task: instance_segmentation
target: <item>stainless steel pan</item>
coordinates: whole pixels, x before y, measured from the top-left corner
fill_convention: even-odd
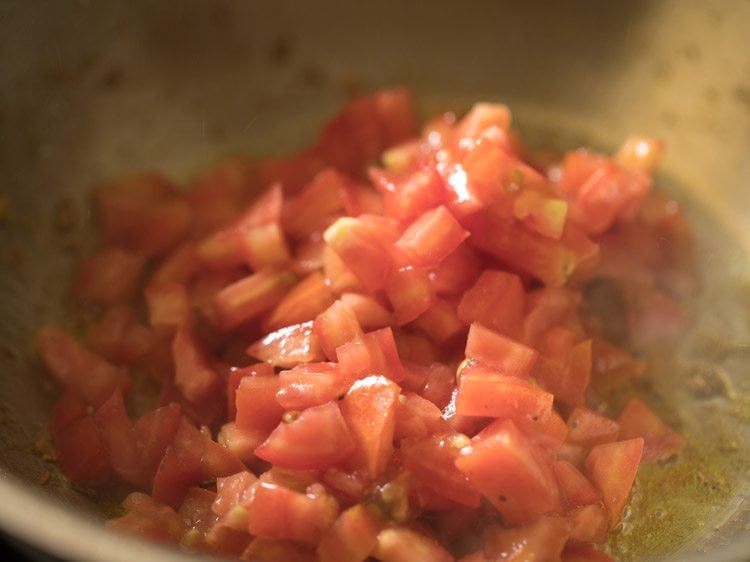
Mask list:
[[[463,108],[476,99],[506,101],[514,110],[520,129],[537,147],[585,141],[610,149],[632,131],[661,136],[669,146],[662,181],[687,210],[697,228],[704,289],[696,304],[695,325],[672,357],[659,363],[656,389],[669,405],[670,419],[691,437],[691,452],[683,462],[639,483],[632,534],[617,540],[622,558],[724,561],[750,559],[750,420],[750,38],[750,3],[746,1],[517,2],[501,1],[378,3],[201,0],[106,2],[94,0],[6,0],[0,4],[0,528],[43,551],[74,560],[180,560],[182,555],[113,535],[101,528],[107,505],[89,491],[71,488],[48,460],[47,419],[56,390],[35,360],[31,341],[36,328],[48,321],[65,322],[65,301],[72,261],[89,242],[87,191],[95,182],[147,167],[181,180],[229,153],[274,154],[302,146],[352,89],[404,84],[413,88],[425,115],[438,108]]]

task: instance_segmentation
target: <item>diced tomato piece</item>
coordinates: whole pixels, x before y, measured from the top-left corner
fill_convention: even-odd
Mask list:
[[[349,374],[353,379],[372,374],[383,375],[397,383],[403,380],[406,375],[406,371],[399,358],[392,329],[388,327],[368,333],[337,348],[336,353],[342,372]]]
[[[678,453],[686,446],[686,439],[673,430],[656,415],[644,402],[637,398],[632,398],[622,411],[617,420],[621,430],[620,439],[629,439],[641,436],[644,440],[643,460],[650,461],[661,461],[666,460]]]
[[[270,333],[247,348],[248,355],[282,368],[291,368],[300,362],[310,362],[323,361],[325,357],[316,336],[313,331],[313,322],[309,321],[282,328]]]
[[[572,526],[570,538],[573,541],[600,544],[604,543],[609,526],[609,514],[606,508],[600,503],[592,503],[569,510],[569,516]]]
[[[199,404],[214,396],[218,396],[221,386],[221,379],[210,363],[206,352],[197,338],[192,327],[189,323],[184,323],[178,328],[172,343],[172,350],[175,367],[174,384],[188,401],[195,404]]]
[[[561,562],[615,562],[614,558],[605,553],[598,550],[588,545],[572,543],[565,548],[562,553]]]
[[[456,402],[456,412],[461,415],[498,417],[499,418],[542,418],[548,415],[552,409],[553,395],[545,391],[528,381],[515,377],[500,374],[480,368],[468,368],[461,371],[458,384],[458,392]]]
[[[217,442],[233,454],[238,459],[247,465],[251,465],[256,460],[255,449],[267,438],[269,431],[257,428],[239,428],[233,421],[222,426],[217,436]]]
[[[396,319],[399,324],[405,324],[412,321],[431,308],[437,301],[437,297],[431,284],[427,270],[419,267],[406,266],[393,271],[386,282],[384,289],[389,300],[394,310]]]
[[[446,365],[438,362],[434,362],[429,365],[425,381],[421,391],[422,397],[428,400],[441,409],[446,408],[452,397],[456,389],[456,379],[455,372]]]
[[[339,215],[343,214],[345,193],[351,181],[333,168],[326,168],[317,174],[305,187],[286,207],[284,211],[284,226],[289,235],[297,239],[303,239],[317,232],[322,232]]]
[[[454,296],[461,295],[477,278],[480,273],[480,263],[475,251],[465,243],[458,246],[456,250],[445,258],[439,265],[430,272],[430,278],[436,293],[441,296]]]
[[[202,480],[212,480],[218,477],[224,477],[245,470],[245,466],[238,456],[229,448],[211,439],[210,435],[204,435],[204,450],[201,458]]]
[[[554,240],[561,240],[567,216],[567,204],[564,200],[552,197],[532,189],[525,189],[513,199],[513,211],[515,218],[521,221],[531,230]]]
[[[351,505],[363,501],[370,485],[369,479],[363,469],[345,470],[338,467],[333,467],[326,470],[322,475],[320,480],[343,505]]]
[[[135,437],[134,425],[127,414],[121,393],[118,388],[110,398],[100,405],[94,414],[94,420],[100,431],[100,436],[108,455],[110,464],[114,472],[125,482],[137,487],[145,486],[146,479]]]
[[[276,395],[280,388],[279,376],[259,376],[243,376],[236,390],[236,414],[235,423],[239,429],[261,429],[269,431],[279,423],[284,412],[284,408],[276,401]]]
[[[324,277],[319,271],[315,271],[297,284],[288,292],[275,308],[265,324],[265,328],[272,331],[290,325],[313,320],[334,302],[334,295],[328,286]]]
[[[241,471],[237,473],[229,476],[217,478],[217,495],[211,507],[212,512],[220,517],[225,516],[237,507],[245,507],[252,499],[254,491],[253,485],[257,482],[257,477],[249,471]]]
[[[322,536],[316,550],[320,562],[363,562],[377,544],[377,537],[383,525],[373,510],[364,504],[357,504],[341,513],[333,524]]]
[[[550,330],[559,325],[564,324],[575,314],[576,307],[579,305],[581,298],[580,294],[563,287],[549,287],[531,292],[527,296],[527,309],[523,324],[523,341],[528,345],[538,348],[542,346]]]
[[[175,329],[190,318],[191,306],[188,292],[184,285],[177,283],[171,283],[147,287],[144,292],[149,310],[149,321],[152,327],[158,329]]]
[[[276,396],[278,403],[287,410],[300,410],[338,399],[347,389],[347,382],[335,363],[305,363],[296,365],[292,370],[281,371],[279,375],[279,389]]]
[[[355,442],[347,424],[337,403],[333,401],[309,408],[294,416],[285,416],[280,424],[274,429],[265,442],[258,446],[255,451],[256,456],[277,466],[296,469],[323,469],[338,464],[349,456],[355,450]]]
[[[156,343],[156,336],[149,328],[141,324],[135,317],[133,309],[128,305],[122,304],[108,308],[96,323],[91,325],[87,331],[87,338],[94,351],[109,361],[118,364],[133,364],[143,359],[153,348]]]
[[[54,445],[58,461],[66,477],[73,482],[80,483],[101,483],[106,481],[112,472],[107,447],[101,435],[93,416],[87,414],[71,422],[53,436]]]
[[[617,152],[615,156],[615,160],[626,169],[641,172],[647,174],[653,173],[658,166],[665,150],[664,142],[659,139],[637,135],[630,135],[626,139]]]
[[[241,250],[241,243],[238,226],[234,225],[212,233],[197,244],[194,251],[195,259],[203,266],[208,268],[217,270],[233,268],[242,265],[245,260],[243,252]]]
[[[257,363],[242,368],[230,367],[227,378],[227,417],[230,421],[234,421],[236,417],[236,391],[242,379],[247,376],[270,376],[275,374],[273,367],[267,363]]]
[[[374,291],[384,287],[393,267],[393,260],[390,250],[384,242],[382,232],[363,221],[362,217],[341,217],[324,232],[324,240],[336,253],[364,287],[370,291]]]
[[[111,396],[114,390],[118,388],[125,394],[130,384],[130,378],[122,371],[87,349],[66,333],[55,327],[49,326],[40,331],[38,335],[38,344],[39,352],[45,364],[51,373],[65,386],[76,390],[91,404],[100,405]]]
[[[591,504],[600,500],[601,496],[596,489],[580,471],[572,464],[565,460],[557,460],[552,463],[552,467],[564,497],[568,505],[573,507]]]
[[[456,465],[469,479],[473,486],[487,498],[509,524],[514,525],[527,523],[546,513],[560,513],[562,509],[560,491],[553,472],[547,463],[541,450],[524,436],[509,419],[496,426],[492,435],[486,434],[472,442],[471,446],[461,450],[461,454],[456,460]]]
[[[152,495],[155,500],[176,508],[180,505],[188,489],[199,482],[203,472],[201,462],[204,449],[204,438],[199,431],[188,422],[182,418],[175,434],[174,439],[168,446],[158,467],[153,482]]]
[[[571,533],[571,523],[566,517],[554,515],[544,515],[534,522],[521,526],[509,529],[496,525],[489,526],[484,533],[484,553],[491,560],[500,560],[504,559],[531,562],[541,562],[558,560],[563,549]]]
[[[322,239],[311,239],[297,245],[294,249],[292,261],[289,265],[290,271],[299,276],[304,277],[314,272],[322,270],[325,264],[324,255],[327,246]]]
[[[441,416],[442,412],[434,403],[412,392],[406,392],[399,397],[396,413],[396,422],[394,432],[394,440],[398,441],[404,438],[422,439],[437,432],[445,426]]]
[[[180,517],[171,507],[156,501],[146,494],[139,492],[133,492],[127,496],[123,503],[123,507],[127,510],[126,514],[120,517],[108,520],[106,524],[107,528],[155,541],[172,542],[177,540],[183,529],[183,523]]]
[[[327,284],[334,294],[339,294],[349,291],[358,291],[363,290],[362,286],[352,271],[347,266],[343,260],[330,245],[325,244],[323,251],[323,269]]]
[[[538,356],[537,351],[524,345],[519,342],[474,322],[469,329],[465,352],[467,357],[473,364],[497,371],[504,375],[524,378],[528,376]]]
[[[567,355],[565,365],[558,370],[552,369],[538,369],[535,374],[536,379],[548,390],[554,394],[556,399],[570,406],[581,406],[585,401],[585,394],[591,377],[592,349],[592,342],[590,339],[574,345]]]
[[[265,268],[283,267],[291,258],[290,250],[279,222],[271,222],[263,225],[238,229],[238,247],[248,265],[255,271],[259,271]]]
[[[440,299],[434,305],[415,320],[415,325],[427,334],[436,344],[443,344],[453,341],[466,332],[466,326],[459,318],[456,312],[456,305],[444,299]]]
[[[112,304],[131,300],[136,293],[146,262],[145,257],[141,254],[131,252],[115,247],[104,249],[84,259],[78,267],[74,284],[74,295],[79,301],[101,304]]]
[[[214,307],[220,328],[227,330],[233,328],[246,321],[270,309],[280,301],[294,283],[293,275],[283,271],[277,271],[268,269],[251,275],[233,283],[220,290],[214,300]]]
[[[479,277],[474,285],[463,294],[457,309],[458,317],[467,325],[478,322],[494,330],[510,337],[517,337],[520,333],[523,319],[525,303],[525,294],[521,280],[517,275],[502,271],[485,270]]]
[[[486,213],[478,213],[464,220],[464,225],[472,233],[468,241],[477,248],[487,252],[515,270],[532,276],[549,286],[562,286],[576,270],[596,259],[599,247],[578,229],[568,223],[559,242],[528,230],[518,222],[493,217]]]
[[[406,88],[392,88],[381,90],[373,94],[374,105],[380,126],[382,143],[380,149],[382,150],[412,137],[416,134],[418,130],[416,110],[411,92]]]
[[[370,168],[369,175],[372,183],[384,193],[384,211],[386,215],[402,220],[408,220],[444,202],[446,198],[445,188],[442,178],[433,168],[419,169],[402,178],[392,178],[389,173],[379,169]]]
[[[334,524],[339,511],[336,500],[320,489],[305,493],[297,492],[276,484],[265,482],[259,482],[255,489],[255,493],[249,508],[249,532],[257,537],[284,539],[314,545],[319,542],[324,532]]]
[[[521,416],[512,418],[517,427],[523,432],[535,443],[552,454],[556,454],[562,449],[566,442],[568,435],[568,428],[562,417],[553,408],[548,414],[536,417]]]
[[[435,434],[417,441],[407,440],[403,441],[401,445],[404,466],[418,481],[420,486],[428,488],[431,492],[458,504],[474,508],[478,507],[480,502],[480,495],[472,485],[466,475],[457,468],[455,462],[459,455],[460,449],[470,443],[469,439],[464,435],[450,432]]]
[[[455,128],[455,133],[457,137],[474,137],[479,135],[486,129],[490,127],[497,127],[503,130],[509,130],[511,122],[511,114],[509,109],[506,105],[493,103],[482,102],[480,103],[475,103],[469,111],[457,124]]]
[[[592,447],[596,445],[613,442],[618,439],[620,432],[620,427],[618,423],[604,415],[585,407],[576,407],[568,417],[567,424],[570,430],[568,438],[571,443],[582,445],[586,447]]]
[[[383,472],[391,457],[393,450],[393,438],[396,421],[396,411],[400,389],[395,383],[383,376],[369,376],[354,383],[349,390],[341,403],[341,411],[354,439],[358,465],[364,466],[371,478],[375,479]]]
[[[326,357],[330,360],[336,359],[336,348],[364,334],[354,312],[347,303],[338,299],[318,315],[315,319],[313,325],[313,330]]]
[[[340,295],[340,300],[349,306],[354,313],[361,328],[365,330],[373,330],[383,328],[391,325],[394,321],[393,314],[372,295],[368,295],[350,292],[347,292]]]
[[[378,534],[377,541],[373,554],[377,559],[383,562],[412,562],[419,560],[434,562],[454,562],[454,557],[433,538],[420,532],[403,527],[390,527],[385,529]]]
[[[458,247],[458,245],[469,235],[463,229],[460,224],[446,208],[441,205],[420,215],[404,232],[395,244],[404,253],[414,265],[425,267],[432,267],[437,265]]]
[[[592,448],[585,462],[587,471],[591,480],[601,493],[604,503],[610,514],[610,530],[618,524],[623,510],[628,500],[642,456],[644,444],[644,439],[639,437],[631,439],[598,445]]]
[[[177,404],[171,403],[151,411],[144,415],[135,422],[133,428],[134,439],[139,452],[141,462],[147,481],[151,482],[164,455],[167,448],[173,441],[182,419],[181,409]]]
[[[88,415],[87,404],[83,397],[78,391],[68,388],[66,388],[55,403],[52,413],[51,429],[51,433],[53,437],[62,431],[72,423]]]

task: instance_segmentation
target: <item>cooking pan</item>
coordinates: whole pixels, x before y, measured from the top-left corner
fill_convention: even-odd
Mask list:
[[[94,183],[148,168],[182,181],[228,154],[279,155],[309,143],[319,125],[351,92],[392,85],[410,86],[424,116],[449,107],[461,111],[478,99],[509,103],[523,137],[535,148],[559,148],[584,143],[611,150],[631,131],[662,137],[668,148],[659,183],[679,203],[695,226],[701,287],[691,312],[693,321],[675,349],[652,359],[653,394],[664,407],[662,414],[691,441],[680,460],[645,470],[639,479],[628,521],[610,546],[621,560],[747,560],[750,556],[750,162],[750,1],[513,2],[499,1],[380,3],[201,0],[105,2],[93,0],[4,0],[0,12],[0,528],[35,550],[70,560],[184,560],[186,555],[105,532],[102,523],[115,500],[68,484],[50,460],[48,417],[57,389],[41,368],[32,348],[35,329],[50,321],[69,326],[67,299],[72,264],[92,243],[87,192]]]

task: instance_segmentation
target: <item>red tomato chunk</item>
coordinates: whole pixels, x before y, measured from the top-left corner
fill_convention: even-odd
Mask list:
[[[685,316],[675,295],[684,295],[684,277],[664,269],[689,267],[690,231],[650,186],[664,146],[656,139],[630,137],[614,158],[581,149],[538,163],[527,158],[506,106],[481,102],[460,119],[449,113],[429,121],[420,135],[410,92],[395,88],[356,98],[326,125],[313,145],[287,158],[226,161],[183,190],[155,174],[142,174],[96,189],[102,231],[100,248],[80,262],[72,290],[76,302],[100,307],[84,315],[81,341],[51,325],[39,331],[40,358],[63,389],[52,416],[52,438],[62,470],[73,483],[128,486],[124,515],[108,522],[109,528],[215,555],[272,562],[381,562],[527,560],[611,560],[595,548],[620,521],[642,460],[659,462],[680,454],[687,441],[636,396],[611,418],[606,394],[643,375],[646,367],[633,353],[678,332]],[[621,296],[616,314],[595,296],[603,291]],[[160,385],[159,398],[134,396],[135,389]]]

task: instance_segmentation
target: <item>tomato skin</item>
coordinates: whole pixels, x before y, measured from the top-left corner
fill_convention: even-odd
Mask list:
[[[124,394],[130,386],[130,379],[127,374],[89,350],[58,328],[49,326],[42,329],[38,335],[38,344],[39,352],[49,371],[64,385],[77,391],[90,403],[97,406],[101,404],[111,396],[114,390],[118,387]]]
[[[614,528],[618,523],[630,493],[642,456],[644,445],[644,439],[639,437],[631,439],[598,445],[592,448],[587,457],[585,463],[588,474],[591,480],[602,494],[604,504],[610,513],[610,529]]]
[[[319,406],[313,406],[301,412],[297,418],[291,421],[283,421],[273,430],[264,443],[258,446],[255,451],[256,456],[277,466],[296,469],[324,469],[339,463],[348,457],[355,450],[355,441],[347,423],[336,402],[328,402]]]
[[[617,420],[621,430],[619,435],[623,440],[642,436],[644,440],[643,461],[664,461],[678,453],[686,446],[686,440],[662,421],[644,402],[637,398],[633,398],[626,405]]]
[[[500,513],[505,521],[512,525],[526,524],[546,513],[562,513],[560,493],[554,474],[547,463],[541,450],[524,436],[510,420],[505,420],[496,426],[492,434],[486,434],[479,438],[474,438],[470,447],[464,448],[455,463],[459,470],[466,474],[473,486],[485,496]]]
[[[326,530],[334,523],[339,511],[337,503],[334,498],[322,491],[303,493],[297,492],[276,484],[265,482],[259,482],[255,489],[254,496],[249,506],[249,518],[248,529],[251,534],[262,538],[285,539],[311,545],[317,544]]]
[[[357,464],[364,467],[371,480],[377,478],[385,469],[393,452],[393,438],[396,421],[396,411],[400,389],[395,383],[383,376],[370,376],[354,382],[341,403],[341,411],[356,443],[356,454]]]

